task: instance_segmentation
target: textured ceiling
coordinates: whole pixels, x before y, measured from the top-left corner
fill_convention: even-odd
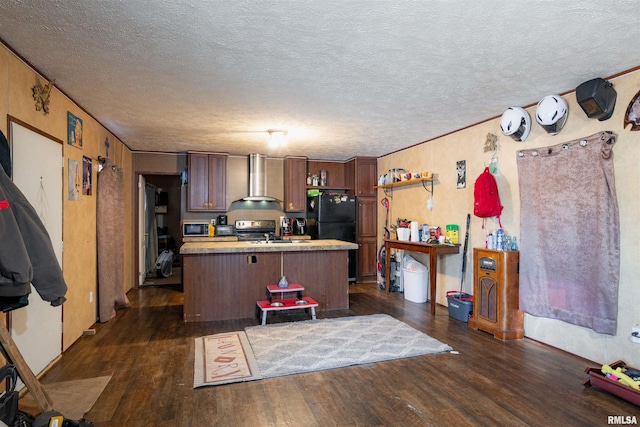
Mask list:
[[[313,159],[346,159],[356,155],[379,156],[502,114],[506,107],[532,105],[548,94],[570,91],[584,81],[597,77],[607,77],[640,65],[639,2],[632,0],[531,1],[345,0],[289,1],[247,0],[63,0],[27,1],[7,0],[0,3],[0,37],[133,150],[176,152],[190,150],[222,151],[241,155],[258,152],[272,156],[305,155]],[[288,145],[282,149],[267,149],[267,129],[286,129],[289,133]]]

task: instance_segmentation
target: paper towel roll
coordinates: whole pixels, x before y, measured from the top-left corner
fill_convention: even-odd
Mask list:
[[[410,223],[411,237],[411,241],[415,242],[419,242],[420,241],[419,230],[419,225],[417,221],[413,221]]]

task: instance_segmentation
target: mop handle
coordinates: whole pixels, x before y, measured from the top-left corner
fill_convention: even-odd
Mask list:
[[[470,214],[467,215],[466,226],[465,239],[463,251],[463,264],[462,268],[463,270],[463,274],[466,270],[466,265],[468,246],[468,240],[470,225]]]
[[[466,226],[465,238],[464,245],[463,254],[462,269],[462,273],[460,289],[460,294],[462,294],[465,275],[466,269],[467,256],[468,246],[468,240],[470,224],[470,214],[467,215]]]

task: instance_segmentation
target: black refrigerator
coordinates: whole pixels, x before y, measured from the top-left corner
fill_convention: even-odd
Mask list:
[[[356,226],[355,222],[356,214],[356,196],[343,194],[322,194],[308,199],[308,207],[307,218],[310,236],[314,239],[336,239],[356,243]],[[355,282],[356,278],[356,255],[355,250],[349,250],[349,282]]]

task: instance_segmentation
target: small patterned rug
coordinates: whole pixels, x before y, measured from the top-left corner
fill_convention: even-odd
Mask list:
[[[195,340],[194,375],[194,388],[205,386],[219,385],[238,382],[257,380],[262,378],[247,338],[245,332],[241,331],[213,335],[197,338]]]
[[[431,337],[390,316],[384,314],[291,322],[244,328],[262,377],[268,378],[402,358],[451,351],[451,347]]]

